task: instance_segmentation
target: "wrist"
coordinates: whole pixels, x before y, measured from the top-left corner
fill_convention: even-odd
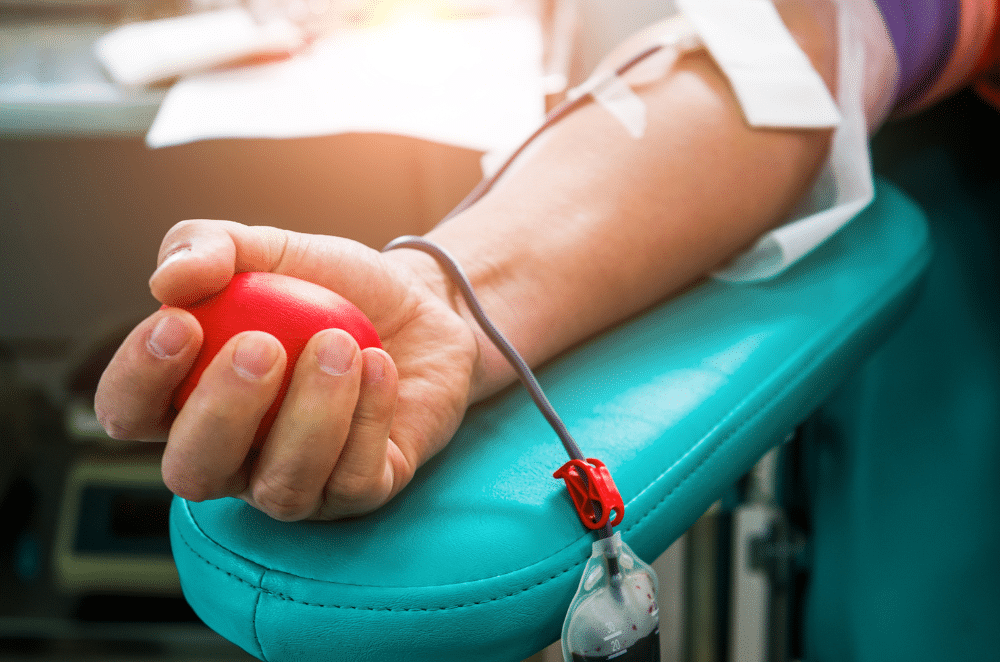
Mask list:
[[[478,308],[478,315],[487,317],[485,322],[506,336],[510,331],[510,325],[502,313],[508,309],[503,296],[498,294],[497,281],[504,281],[495,277],[498,271],[483,267],[490,261],[483,258],[482,246],[470,251],[469,243],[458,240],[453,236],[436,236],[432,234],[425,238],[451,257],[440,260],[429,251],[403,246],[386,252],[413,273],[416,280],[428,288],[425,296],[441,306],[467,330],[471,355],[475,357],[470,368],[468,398],[470,403],[484,399],[514,381],[516,374],[509,362],[474,314],[473,307]],[[471,304],[466,299],[460,281],[447,261],[457,266],[472,287],[474,300]]]
[[[395,248],[384,254],[387,259],[409,272],[410,282],[418,283],[423,292],[418,294],[421,306],[430,306],[438,309],[451,320],[445,326],[449,333],[455,333],[464,338],[467,345],[466,355],[470,357],[468,402],[472,403],[484,398],[492,392],[484,385],[491,381],[487,376],[490,371],[484,366],[492,361],[483,355],[493,353],[499,354],[476,320],[457,285],[435,257],[423,251],[411,248]]]

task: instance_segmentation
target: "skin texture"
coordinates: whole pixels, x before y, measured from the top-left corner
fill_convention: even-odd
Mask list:
[[[166,439],[162,475],[171,491],[195,501],[235,495],[279,520],[333,519],[372,511],[400,492],[419,466],[450,441],[468,406],[512,382],[514,374],[477,326],[432,257],[406,248],[382,254],[346,239],[290,232],[223,221],[199,220],[180,223],[165,236],[150,286],[157,300],[176,307],[218,292],[237,271],[274,271],[318,283],[354,302],[374,323],[385,348],[360,350],[347,333],[326,330],[313,337],[295,366],[289,366],[280,344],[266,333],[248,332],[236,336],[218,353],[180,413],[171,408],[171,394],[186,374],[200,347],[202,331],[191,315],[176,309],[158,311],[132,331],[103,375],[95,403],[98,418],[113,438]],[[830,132],[748,129],[726,82],[706,54],[682,56],[665,77],[635,87],[649,109],[646,136],[636,141],[600,106],[590,103],[557,124],[479,203],[427,234],[455,255],[467,271],[489,315],[532,365],[538,365],[586,338],[691,285],[778,224],[809,186],[826,153]],[[828,16],[808,2],[785,2],[779,8],[791,30],[831,86],[835,82]],[[258,451],[250,447],[254,432],[286,369],[295,369],[291,385],[268,439]],[[631,50],[626,44],[610,61]]]

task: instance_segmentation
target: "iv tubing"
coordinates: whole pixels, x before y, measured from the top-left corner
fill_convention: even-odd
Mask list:
[[[457,286],[473,316],[486,334],[511,365],[539,410],[556,433],[571,458],[585,461],[583,454],[544,392],[530,368],[506,337],[499,331],[486,314],[474,292],[472,285],[461,266],[446,249],[431,241],[419,236],[402,236],[388,243],[382,251],[404,248],[416,249],[432,255],[438,262]],[[608,538],[613,534],[610,522],[598,530],[599,538]],[[595,502],[595,514],[600,517],[600,505]]]
[[[466,274],[458,262],[446,249],[431,241],[419,236],[402,236],[392,241],[384,247],[383,251],[404,248],[420,250],[433,256],[457,286],[473,316],[486,334],[511,365],[537,407],[556,433],[571,458],[585,461],[583,454],[539,384],[529,366],[502,333],[496,328],[483,309]],[[546,130],[572,112],[586,103],[589,95],[584,95],[566,100],[552,111],[541,125],[513,152],[493,175],[481,181],[441,222],[447,221],[473,205],[488,193],[521,153]],[[662,49],[664,45],[656,44],[642,51],[614,70],[614,75],[619,76]],[[600,540],[612,537],[612,526],[609,522],[595,532]],[[616,558],[608,556],[609,573],[616,576],[619,572]],[[595,516],[601,517],[601,504],[594,502]]]

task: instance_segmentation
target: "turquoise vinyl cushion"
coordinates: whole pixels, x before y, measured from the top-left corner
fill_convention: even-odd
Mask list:
[[[580,524],[563,484],[551,476],[568,458],[523,389],[513,388],[472,409],[449,446],[420,470],[412,484],[391,503],[368,517],[333,523],[280,523],[233,499],[195,503],[176,499],[170,516],[173,551],[188,602],[208,625],[262,660],[517,662],[556,640],[594,538]],[[874,205],[800,263],[775,280],[751,284],[705,283],[548,363],[539,373],[541,382],[587,456],[602,459],[611,470],[626,504],[624,521],[615,529],[648,562],[658,556],[767,450],[782,440],[842,382],[898,321],[912,297],[930,254],[924,217],[915,205],[892,186],[879,182]]]

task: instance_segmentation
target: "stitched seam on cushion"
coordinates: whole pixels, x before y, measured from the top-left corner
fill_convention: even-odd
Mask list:
[[[263,586],[252,583],[241,577],[220,567],[210,561],[197,551],[191,544],[184,533],[178,526],[173,529],[187,549],[199,559],[211,567],[238,582],[258,591],[257,600],[254,606],[252,618],[254,637],[254,642],[260,652],[262,658],[266,659],[257,630],[257,611],[259,607],[261,598],[261,592],[265,591]],[[213,541],[204,533],[194,520],[192,515],[190,519],[206,539],[211,541],[225,551],[230,552]],[[268,570],[265,569],[261,576],[261,581]]]
[[[191,553],[203,562],[221,572],[225,575],[247,586],[260,591],[265,591],[266,589],[222,568],[206,558],[196,550],[188,541],[183,531],[179,529],[175,529],[182,541]]]
[[[191,511],[190,506],[188,501],[182,500],[189,519],[200,534],[207,540],[222,551],[250,564],[261,568],[261,580],[269,569],[250,558],[237,553],[231,549],[224,546],[208,535],[195,518],[195,514]],[[185,544],[197,555],[198,554],[185,540]],[[241,579],[245,583],[253,587],[254,585]],[[234,575],[230,575],[237,579],[240,579]],[[220,568],[224,573],[226,571]],[[261,586],[256,587],[261,589]]]
[[[360,588],[387,589],[418,589],[422,587],[414,586],[401,586],[362,584],[343,582],[328,582],[324,580],[265,567],[253,559],[238,553],[223,545],[208,535],[197,521],[186,500],[182,500],[184,508],[189,519],[198,532],[208,541],[223,552],[258,567],[262,569],[261,585],[257,586],[228,572],[204,558],[184,539],[185,545],[197,556],[213,567],[217,567],[220,571],[252,587],[267,591],[263,586],[263,575],[271,572],[275,572],[295,578],[341,586]],[[451,587],[475,583],[487,580],[494,580],[517,573],[523,572],[561,553],[578,543],[581,538],[589,534],[584,535],[567,543],[564,547],[551,553],[544,558],[522,568],[515,569],[496,576],[449,584],[433,585],[437,587],[444,586]],[[550,579],[557,577],[584,563],[580,562],[554,575]]]
[[[254,641],[258,650],[260,651],[262,660],[267,662],[267,656],[264,651],[258,629],[258,620],[257,615],[260,607],[264,592],[263,585],[264,578],[267,574],[267,570],[261,575],[260,588],[255,602],[251,619]],[[186,540],[185,543],[191,549]],[[192,548],[192,552],[196,553]]]
[[[259,606],[260,596],[264,594],[286,601],[307,606],[362,611],[411,612],[433,612],[460,609],[495,602],[512,597],[533,589],[559,577],[573,570],[583,563],[577,563],[533,584],[501,596],[492,597],[485,600],[468,602],[456,605],[440,607],[410,608],[377,607],[325,604],[300,600],[279,592],[252,583],[222,568],[205,557],[192,547],[183,533],[178,530],[179,537],[189,551],[204,563],[241,583],[259,591],[258,600]],[[255,634],[256,638],[256,616],[257,606],[255,606],[254,614]]]

